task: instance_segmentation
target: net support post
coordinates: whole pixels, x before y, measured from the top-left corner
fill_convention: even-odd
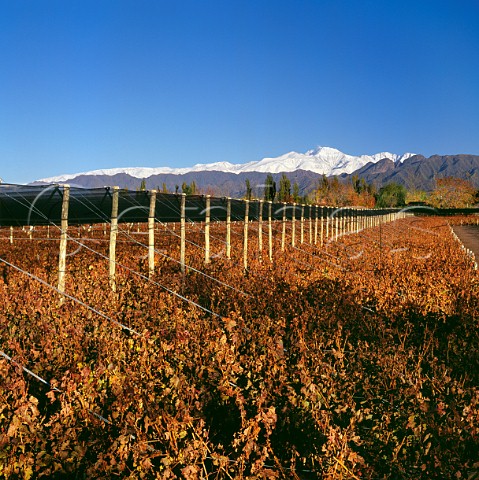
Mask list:
[[[292,247],[295,247],[295,241],[296,217],[296,203],[293,203],[292,218],[292,222],[291,220],[292,225],[292,229],[291,240]]]
[[[272,262],[273,250],[273,239],[272,218],[272,201],[268,201],[268,243],[269,249],[268,247],[269,258],[270,262]]]
[[[148,220],[148,266],[149,276],[150,280],[153,277],[155,269],[155,218],[156,198],[157,190],[151,190],[150,195],[149,215]]]
[[[263,207],[264,201],[259,199],[258,225],[258,246],[259,256],[261,259],[263,247]]]
[[[226,256],[229,260],[231,257],[231,198],[228,197],[227,200],[226,221]]]
[[[180,261],[181,273],[184,274],[186,269],[185,266],[186,241],[186,194],[182,192],[181,196],[180,213]]]
[[[70,194],[70,186],[66,184],[63,187],[63,195],[61,213],[61,229],[60,238],[59,257],[58,280],[58,290],[61,294],[65,293],[66,258],[68,231],[68,218]],[[64,303],[65,298],[62,294],[60,300],[60,304]]]
[[[205,256],[204,260],[205,264],[210,264],[210,230],[211,208],[211,199],[210,195],[206,195],[205,198],[206,202],[205,211]]]
[[[244,237],[243,254],[243,258],[244,270],[246,271],[248,267],[248,235],[249,213],[249,200],[245,200],[245,206],[244,227]]]
[[[114,185],[112,196],[112,207],[111,214],[110,231],[109,254],[109,278],[110,286],[113,292],[116,292],[116,244],[118,232],[118,215],[119,193],[119,187]]]

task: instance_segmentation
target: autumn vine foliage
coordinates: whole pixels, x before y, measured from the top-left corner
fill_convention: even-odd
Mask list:
[[[180,253],[175,235],[157,234],[157,269],[152,283],[133,272],[147,273],[146,250],[121,233],[117,250],[118,270],[116,294],[109,289],[107,261],[70,241],[67,292],[91,308],[68,299],[61,305],[56,292],[4,263],[0,267],[0,349],[14,361],[0,357],[0,478],[185,478],[412,479],[479,478],[479,339],[477,334],[479,287],[477,272],[443,218],[407,218],[327,242],[322,248],[304,243],[275,255],[273,264],[258,255],[252,239],[248,272],[243,271],[241,225],[236,225],[231,260],[226,259],[221,241],[212,242],[212,262],[202,265],[201,231],[189,230],[188,264],[208,274],[208,278],[191,269],[183,276],[175,259]],[[18,239],[11,245],[2,230],[0,258],[54,285],[57,273],[58,240]],[[101,228],[79,232],[91,249],[106,254],[107,244]],[[223,238],[224,225],[212,225],[212,235]],[[211,311],[213,315],[172,294],[171,290]],[[28,374],[22,367],[48,381],[47,385]],[[139,336],[120,328],[118,322],[136,331]],[[449,224],[465,220],[450,217]]]

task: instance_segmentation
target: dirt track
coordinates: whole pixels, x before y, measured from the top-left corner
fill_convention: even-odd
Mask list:
[[[477,259],[479,258],[479,225],[465,225],[463,226],[454,226],[453,229],[456,234],[460,239],[466,248],[472,251]]]

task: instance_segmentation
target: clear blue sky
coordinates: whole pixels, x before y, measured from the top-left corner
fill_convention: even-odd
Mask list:
[[[241,163],[292,151],[305,151],[318,145],[331,146],[351,154],[412,151],[426,155],[464,153],[479,154],[479,2],[475,0],[383,0],[379,1],[303,0],[220,0],[216,1],[148,0],[0,0],[0,177],[9,182],[21,183],[44,177],[99,168],[134,166],[188,166],[201,162],[226,161]]]

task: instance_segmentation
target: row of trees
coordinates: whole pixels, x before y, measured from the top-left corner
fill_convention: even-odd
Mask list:
[[[283,173],[279,181],[279,185],[278,189],[272,174],[267,175],[264,185],[260,185],[260,187],[264,187],[264,200],[267,201],[309,203],[307,196],[301,196],[299,185],[294,181],[292,188],[290,179]],[[245,182],[246,186],[245,199],[249,200],[254,199],[253,190],[248,178]]]
[[[189,184],[183,181],[181,188],[181,192],[180,191],[180,186],[178,185],[175,186],[175,192],[176,194],[180,193],[185,193],[187,195],[191,195],[199,193],[196,184],[194,180]],[[157,191],[164,193],[170,193],[165,183],[163,181],[162,187],[157,186]],[[140,187],[136,190],[141,191],[146,191],[146,181],[147,180],[143,179],[140,185]]]
[[[307,195],[301,195],[299,185],[295,181],[292,186],[290,179],[283,173],[277,185],[271,172],[266,178],[264,184],[259,186],[260,191],[258,193],[265,201],[288,202],[334,206],[362,206],[368,208],[375,208],[400,207],[410,204],[423,204],[438,208],[468,208],[479,202],[479,192],[469,181],[453,177],[437,178],[434,191],[429,192],[418,190],[408,190],[403,186],[396,183],[389,183],[378,190],[373,184],[368,184],[364,179],[354,175],[349,183],[341,183],[337,177],[328,178],[324,175],[320,178],[314,191]],[[175,193],[183,193],[191,195],[200,193],[195,182],[193,181],[189,184],[185,182],[180,186],[176,184]],[[250,200],[257,198],[254,194],[250,181],[246,178],[244,198]],[[164,193],[169,193],[165,183],[158,190]],[[146,190],[146,181],[142,180],[139,190]]]
[[[414,204],[421,204],[428,205],[435,208],[469,208],[475,205],[479,202],[479,191],[474,187],[470,181],[454,177],[436,178],[434,190],[429,192],[418,190],[406,190],[403,186],[396,184],[389,184],[382,188],[379,192],[377,204],[380,207],[409,205]]]
[[[423,204],[438,208],[468,208],[479,202],[479,192],[469,181],[453,177],[437,178],[434,190],[430,192],[414,190],[409,192],[403,185],[391,182],[378,190],[373,184],[368,184],[364,179],[354,175],[349,183],[341,183],[337,177],[328,178],[324,174],[319,180],[316,188],[308,197],[299,195],[299,188],[296,181],[291,194],[291,183],[285,174],[281,176],[278,193],[272,174],[268,174],[264,188],[264,200],[291,201],[298,203],[314,203],[318,205],[341,206],[362,206],[368,208],[402,207],[411,204]]]
[[[434,190],[429,192],[417,190],[408,190],[402,185],[395,183],[390,183],[377,190],[374,185],[368,184],[363,179],[353,176],[351,184],[340,184],[336,177],[330,180],[323,176],[315,193],[315,203],[337,206],[346,206],[350,205],[385,208],[390,207],[401,207],[412,204],[419,204],[428,205],[435,208],[470,208],[479,202],[479,192],[470,181],[453,177],[436,178]]]
[[[324,174],[320,179],[317,187],[310,195],[301,195],[298,183],[294,182],[292,186],[289,178],[283,173],[279,181],[278,188],[272,174],[267,175],[263,188],[263,197],[265,201],[289,202],[335,206],[344,206],[351,205],[368,207],[373,208],[376,203],[376,192],[373,186],[369,185],[362,179],[354,176],[351,184],[341,184],[336,176],[329,180]],[[254,198],[253,191],[249,180],[246,178],[246,192],[244,198],[250,200]]]

